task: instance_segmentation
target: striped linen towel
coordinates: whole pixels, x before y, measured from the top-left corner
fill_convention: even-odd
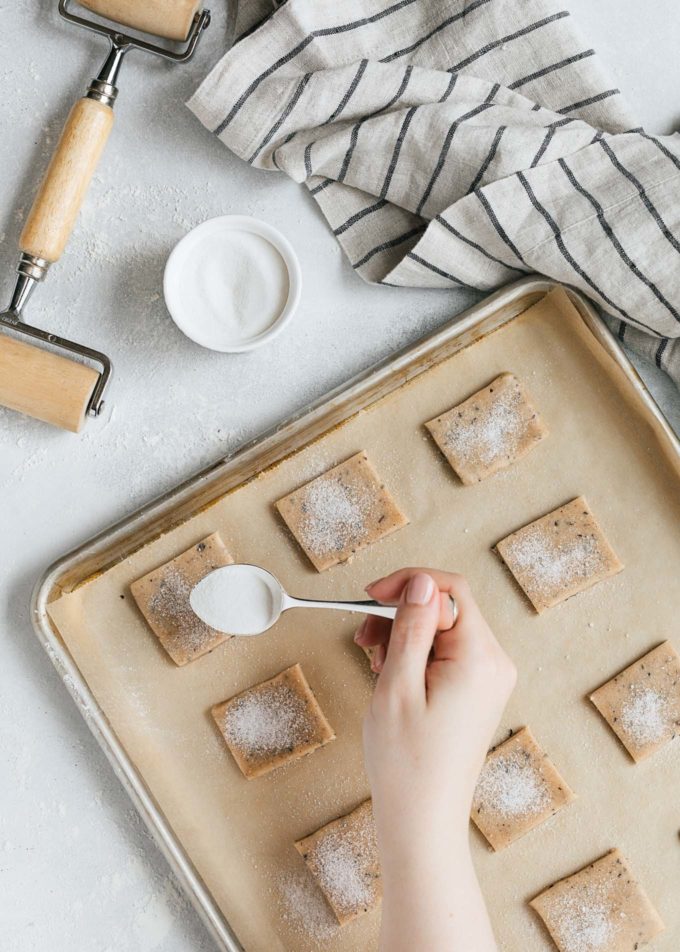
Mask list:
[[[535,271],[583,291],[603,309],[621,340],[668,371],[680,384],[680,135],[654,136],[635,125],[620,94],[608,81],[593,50],[584,45],[567,11],[545,0],[289,0],[247,31],[212,71],[189,102],[190,110],[237,155],[257,168],[282,172],[309,188],[356,271],[369,282],[400,286],[470,289],[487,292]]]

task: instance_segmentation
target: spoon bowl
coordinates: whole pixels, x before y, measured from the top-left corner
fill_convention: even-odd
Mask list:
[[[275,625],[283,612],[293,608],[321,608],[339,611],[363,613],[393,619],[396,613],[396,606],[383,605],[373,600],[364,600],[355,602],[300,599],[289,595],[275,576],[260,566],[245,564],[233,564],[216,569],[203,578],[190,592],[190,604],[193,611],[204,623],[217,630],[231,635],[252,636],[263,633]]]

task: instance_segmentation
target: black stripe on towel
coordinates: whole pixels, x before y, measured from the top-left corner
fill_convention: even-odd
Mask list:
[[[535,71],[520,79],[515,81],[507,87],[511,90],[516,90],[529,83],[537,79],[595,55],[595,49],[590,49],[573,55],[558,62]]]
[[[435,220],[458,239],[476,250],[490,260],[509,270],[519,273],[523,273],[522,269],[517,268],[506,263],[489,252],[482,246],[476,242],[462,234],[441,215],[437,215]]]
[[[466,4],[463,10],[448,17],[424,36],[420,37],[409,46],[396,51],[382,58],[381,62],[388,63],[412,52],[443,30],[454,23],[464,18],[470,13],[492,1],[490,0],[476,0],[476,2]]]
[[[314,196],[320,192],[325,189],[330,185],[333,184],[334,180],[330,178],[326,178],[325,180],[310,190],[310,194]]]
[[[468,191],[468,193],[476,190],[479,186],[492,161],[495,158],[500,141],[507,127],[505,126],[500,126],[497,131],[489,151]]]
[[[365,217],[373,213],[386,206],[388,203],[385,199],[381,199],[369,206],[368,206],[351,216],[341,225],[334,229],[333,234],[339,236]]]
[[[360,130],[364,123],[370,119],[387,111],[396,104],[404,93],[410,81],[413,70],[413,66],[409,65],[405,70],[404,74],[399,87],[395,94],[383,107],[364,117],[360,120],[352,127],[349,146],[345,154],[338,178],[338,182],[343,182],[347,174],[352,157],[356,147]]]
[[[599,222],[605,234],[621,259],[630,271],[647,287],[669,312],[676,321],[680,323],[680,314],[666,298],[655,283],[645,274],[640,269],[627,253],[616,236],[605,216],[603,208],[594,196],[583,186],[579,183],[564,159],[560,158],[558,162],[573,188],[587,200],[595,212]]]
[[[450,96],[454,89],[458,79],[458,73],[451,73],[450,79],[448,83],[447,88],[441,97],[437,102],[441,103],[445,102]]]
[[[533,168],[537,166],[543,157],[557,129],[573,121],[572,119],[563,119],[551,123],[547,128],[548,130],[545,137],[534,158],[531,163],[530,168]]]
[[[419,0],[398,0],[398,2],[368,17],[331,27],[314,30],[287,53],[282,56],[254,79],[234,104],[224,119],[213,132],[219,136],[227,127],[240,110],[244,104],[261,83],[283,66],[294,59],[317,38],[341,34],[376,22],[418,1]]]
[[[383,184],[379,197],[384,199],[387,195],[403,144],[406,134],[418,107],[413,106],[407,110],[396,141],[391,159]]]
[[[620,342],[623,343],[625,342],[625,337],[627,325],[624,321],[620,320],[618,329],[617,336]]]
[[[567,114],[594,104],[616,95],[620,94],[620,90],[615,88],[616,89],[611,89],[561,108],[555,111],[561,114]]]
[[[641,129],[640,128],[639,134],[646,139],[651,142],[674,164],[676,168],[680,170],[680,159],[668,149],[655,137],[648,134]]]
[[[599,141],[602,148],[616,169],[630,181],[637,191],[642,202],[647,210],[653,218],[662,233],[675,250],[680,253],[680,244],[663,219],[657,208],[649,197],[641,182],[623,165],[609,145],[605,140],[601,139]]]
[[[359,269],[375,256],[375,255],[395,247],[423,233],[425,229],[425,225],[421,225],[400,236],[382,243],[368,252],[358,261],[351,266],[355,269]]]
[[[272,139],[292,112],[302,95],[313,74],[311,73],[306,73],[301,80],[288,103],[284,108],[279,117],[269,130],[260,144],[247,160],[251,165],[260,153]],[[287,141],[290,141],[291,135]]]
[[[569,12],[565,10],[557,13],[528,25],[520,30],[505,36],[488,44],[449,68],[449,72],[462,69],[488,53],[503,46],[504,44],[527,35],[553,22],[569,16]]]
[[[435,185],[443,169],[455,133],[460,124],[468,119],[472,118],[494,105],[490,100],[495,96],[500,87],[497,83],[493,88],[486,101],[461,116],[453,122],[448,131],[434,170],[426,188],[416,209],[416,213],[420,214],[424,206],[428,200]]]
[[[523,173],[519,172],[517,176],[527,194],[531,203],[547,223],[554,236],[556,244],[562,255],[571,267],[594,292],[610,307],[617,311],[629,321],[643,327],[652,333],[656,333],[651,329],[633,318],[621,307],[613,302],[598,286],[571,254],[565,244],[559,227],[547,210],[540,204]]]
[[[477,291],[483,290],[470,285],[448,272],[435,265],[413,252],[409,252],[406,256],[436,274],[464,288],[468,288]]]
[[[350,101],[360,82],[367,68],[369,60],[363,58],[351,83],[338,106],[331,115],[322,125],[329,125],[338,118]]]
[[[528,270],[531,270],[519,251],[502,226],[492,206],[482,191],[479,190],[474,193],[482,205],[494,228],[504,242],[521,262],[526,266]]]
[[[665,369],[662,362],[665,351],[669,343],[669,338],[663,338],[660,342],[657,348],[655,355],[655,362],[657,366],[661,369]]]

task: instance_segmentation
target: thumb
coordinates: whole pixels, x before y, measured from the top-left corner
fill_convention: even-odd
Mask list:
[[[440,611],[439,590],[432,577],[424,573],[418,573],[410,579],[402,593],[387,648],[386,658],[380,678],[380,687],[397,690],[403,695],[425,698],[425,669],[437,630]]]

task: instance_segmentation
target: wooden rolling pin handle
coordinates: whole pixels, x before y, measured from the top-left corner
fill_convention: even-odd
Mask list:
[[[94,99],[84,98],[77,102],[71,112],[20,237],[20,248],[22,252],[53,263],[59,260],[63,253],[114,123],[113,108]]]

